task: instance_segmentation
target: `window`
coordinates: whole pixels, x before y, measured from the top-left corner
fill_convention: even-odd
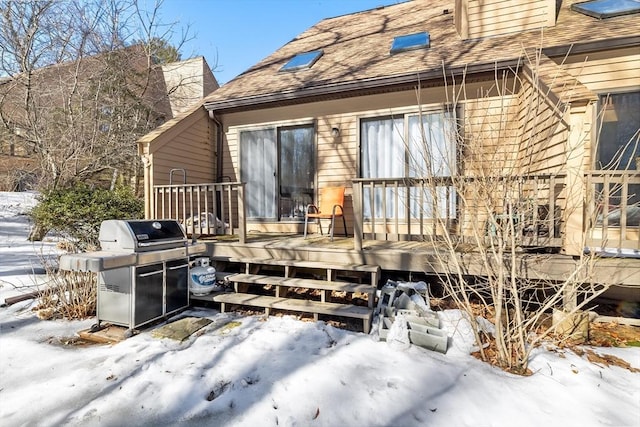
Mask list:
[[[601,95],[599,101],[600,134],[599,133],[596,157],[596,169],[629,170],[637,170],[640,159],[639,141],[640,123],[640,91],[636,92]]]
[[[600,19],[604,19],[612,17],[636,13],[640,12],[640,1],[636,0],[594,0],[580,3],[576,3],[571,6],[571,9],[580,13]]]
[[[398,117],[385,117],[361,120],[361,177],[366,178],[444,177],[452,176],[457,170],[457,160],[455,139],[455,119],[452,111],[439,111],[426,114],[409,114]],[[436,187],[435,192],[427,191],[420,195],[420,188],[411,188],[408,193],[404,190],[398,192],[397,197],[404,206],[397,206],[399,218],[405,218],[405,208],[408,204],[411,217],[422,217],[432,218],[437,215],[441,218],[453,218],[455,214],[455,193],[450,186],[443,185]],[[386,195],[380,190],[376,190],[373,209],[365,202],[364,207],[364,217],[394,218],[396,210],[394,189],[387,189]],[[369,200],[372,194],[364,192],[364,201]]]
[[[304,208],[314,200],[315,164],[315,128],[311,125],[305,125],[245,131],[240,132],[240,157],[241,179],[246,185],[247,217],[253,219],[304,221]]]
[[[390,53],[393,54],[410,50],[430,47],[430,38],[429,33],[423,32],[413,34],[395,37],[392,44],[391,48]]]
[[[310,68],[321,56],[324,52],[322,50],[313,51],[299,54],[296,55],[287,62],[279,71],[294,71],[302,69]]]
[[[598,122],[600,130],[596,147],[595,160],[595,169],[606,170],[619,170],[636,171],[640,170],[640,91],[636,92],[620,93],[600,96]],[[606,192],[603,184],[598,184],[595,189],[606,197],[610,212],[609,225],[619,225],[620,217],[620,211],[616,211],[616,207],[626,206],[627,224],[637,226],[640,222],[640,184],[626,184],[627,196],[623,198],[623,188],[619,178],[612,177],[608,184],[608,188]]]

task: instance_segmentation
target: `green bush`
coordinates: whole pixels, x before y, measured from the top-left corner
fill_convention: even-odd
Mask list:
[[[135,197],[130,188],[123,186],[112,191],[103,189],[93,188],[83,184],[79,184],[74,187],[49,191],[41,195],[38,205],[30,211],[30,215],[36,226],[42,229],[59,233],[71,243],[73,249],[77,251],[92,250],[99,247],[98,233],[101,222],[108,219],[130,219],[143,218],[143,201]]]

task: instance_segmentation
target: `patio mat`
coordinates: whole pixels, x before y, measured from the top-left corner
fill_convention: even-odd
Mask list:
[[[170,338],[179,341],[183,341],[194,333],[213,322],[207,318],[185,317],[167,324],[152,331],[151,335],[156,338]]]

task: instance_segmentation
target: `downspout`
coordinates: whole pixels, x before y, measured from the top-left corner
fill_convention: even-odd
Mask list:
[[[223,126],[222,122],[216,117],[214,111],[210,109],[209,114],[210,119],[216,124],[217,133],[216,136],[216,182],[222,182],[222,178],[223,158],[222,154],[223,148],[223,137],[224,133]]]
[[[139,154],[143,167],[143,182],[144,210],[145,219],[151,219],[152,207],[154,203],[153,196],[153,190],[151,168],[151,163],[149,151],[149,144],[146,142],[146,147],[139,144]]]

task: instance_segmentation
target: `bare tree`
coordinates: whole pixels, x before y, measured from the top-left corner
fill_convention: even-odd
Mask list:
[[[549,314],[558,309],[565,317],[583,319],[581,311],[612,284],[593,283],[592,274],[598,259],[593,253],[581,253],[575,259],[572,273],[562,277],[551,274],[543,249],[559,247],[565,222],[575,211],[604,196],[590,189],[582,172],[572,172],[568,164],[582,162],[590,123],[584,123],[584,129],[568,127],[569,103],[555,95],[571,88],[554,81],[554,94],[540,79],[543,68],[540,52],[529,52],[524,62],[516,69],[496,75],[493,85],[479,93],[467,94],[468,85],[464,76],[459,81],[447,76],[450,114],[444,116],[448,140],[456,142],[457,152],[445,154],[448,146],[434,143],[433,130],[428,119],[420,119],[420,151],[414,150],[410,168],[416,178],[408,181],[411,206],[406,209],[415,218],[430,218],[432,230],[426,237],[433,247],[430,263],[446,293],[467,316],[473,329],[481,358],[512,372],[526,373],[532,348],[558,331],[560,323],[549,323]],[[539,264],[536,269],[527,269],[525,249],[530,244]],[[480,315],[491,318],[493,325],[490,331],[475,318]],[[585,227],[594,227],[603,220],[594,216],[585,220]],[[584,229],[578,244],[581,249],[588,246],[585,239],[590,229]],[[575,144],[567,143],[570,131],[580,136]],[[463,117],[456,114],[466,105]]]
[[[26,2],[10,0],[0,0],[0,73],[6,76],[0,83],[0,123],[3,139],[10,139],[26,154],[36,156],[41,166],[41,188],[54,188],[67,186],[79,181],[113,184],[117,179],[134,180],[138,177],[139,162],[134,141],[156,126],[172,114],[167,99],[168,90],[159,76],[158,58],[179,59],[178,50],[167,43],[176,25],[159,22],[158,15],[162,2],[158,0],[150,10],[143,10],[136,0],[79,0]]]

